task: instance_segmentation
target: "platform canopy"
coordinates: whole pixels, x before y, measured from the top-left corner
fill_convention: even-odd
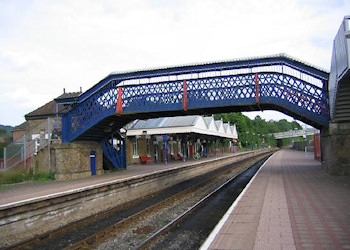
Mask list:
[[[148,135],[178,134],[188,134],[192,133],[211,136],[228,139],[238,139],[237,131],[235,125],[231,125],[228,123],[223,123],[222,120],[214,120],[213,116],[206,117],[198,115],[193,115],[191,116],[165,117],[143,120],[137,120],[133,122],[126,126],[127,130],[127,136],[139,136],[147,134]]]

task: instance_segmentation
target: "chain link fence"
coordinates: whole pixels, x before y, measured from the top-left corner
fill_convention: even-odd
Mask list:
[[[55,118],[48,118],[44,120],[38,125],[32,128],[27,131],[20,137],[4,148],[3,157],[2,171],[8,170],[17,167],[22,167],[28,170],[33,169],[33,157],[39,153],[43,149],[50,146],[52,142],[61,140],[61,131],[62,126],[60,116]],[[50,164],[50,150],[47,150],[48,163]],[[47,167],[50,169],[50,166]]]

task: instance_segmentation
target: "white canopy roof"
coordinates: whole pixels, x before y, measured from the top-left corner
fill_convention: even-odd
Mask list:
[[[198,115],[190,116],[167,117],[144,120],[137,120],[127,125],[127,136],[134,136],[146,134],[149,135],[176,134],[191,133],[195,133],[204,135],[208,135],[231,139],[237,139],[238,137],[236,127],[235,125],[231,125],[228,123],[224,123],[220,120],[215,121],[213,117],[206,117]]]

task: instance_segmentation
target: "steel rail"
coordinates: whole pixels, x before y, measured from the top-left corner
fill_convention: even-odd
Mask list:
[[[193,213],[199,208],[204,205],[205,201],[206,202],[228,185],[235,179],[240,175],[248,169],[244,169],[226,181],[214,190],[199,201],[191,207],[186,211],[160,229],[155,233],[149,237],[135,248],[137,250],[145,249],[150,246],[151,246],[153,242],[155,242],[162,236],[178,225],[182,221]],[[264,162],[269,158],[265,157]],[[259,167],[259,169],[262,165],[262,163]]]
[[[66,248],[65,249],[70,250],[83,249],[90,248],[94,244],[102,241],[119,232],[123,231],[125,227],[137,220],[141,217],[143,217],[152,212],[159,210],[168,205],[173,203],[180,198],[196,191],[201,187],[213,181],[220,176],[228,173],[233,171],[235,169],[231,168],[224,169],[225,167],[219,168],[224,171],[220,171],[214,175],[209,176],[209,178],[202,181],[167,198],[125,219],[109,227]],[[260,154],[237,162],[233,164],[239,165],[250,161],[262,155]],[[246,168],[235,175],[235,177],[243,172],[248,168]]]
[[[201,181],[164,199],[136,213],[131,215],[96,233],[65,248],[66,249],[78,249],[87,248],[92,245],[105,239],[110,237],[110,235],[125,228],[129,224],[133,222],[140,217],[152,212],[158,210],[167,205],[172,203],[179,198],[197,190],[201,187],[215,181],[215,179],[232,171],[236,168],[228,167],[228,165],[197,177],[205,177]],[[134,205],[141,201],[156,195],[153,193],[146,196],[124,204],[106,210],[99,213],[77,221],[42,234],[30,239],[5,248],[6,249],[29,249],[35,246],[40,247],[40,242],[57,237],[70,230],[77,228],[82,225],[97,221],[99,217],[105,217],[113,213],[119,212],[124,209]],[[269,152],[265,152],[252,156],[234,163],[236,167],[262,156],[271,153]],[[157,194],[164,192],[164,190],[160,190]],[[236,177],[239,174],[235,174]]]

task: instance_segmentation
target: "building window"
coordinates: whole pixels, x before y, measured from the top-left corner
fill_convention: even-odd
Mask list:
[[[133,157],[136,158],[138,157],[138,149],[137,145],[137,141],[136,137],[133,141]]]

